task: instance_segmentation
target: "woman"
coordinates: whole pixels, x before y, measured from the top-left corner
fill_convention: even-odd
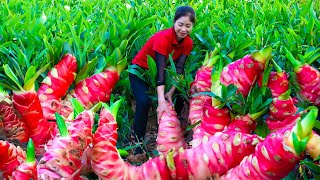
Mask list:
[[[176,10],[174,18],[174,27],[160,31],[154,34],[146,43],[134,58],[131,64],[135,64],[145,69],[148,69],[147,60],[148,55],[152,57],[155,61],[157,66],[157,83],[158,105],[157,111],[158,121],[164,112],[170,116],[169,110],[166,104],[166,99],[172,104],[172,96],[175,90],[173,85],[169,91],[170,92],[165,93],[165,73],[166,61],[169,55],[173,52],[173,56],[172,57],[175,63],[177,73],[184,74],[184,68],[185,62],[193,47],[193,42],[189,36],[195,22],[195,11],[189,6],[181,6]],[[149,89],[149,85],[145,82],[133,74],[129,74],[131,86],[136,102],[136,109],[134,119],[133,129],[139,140],[143,140],[145,135],[149,108],[151,104],[151,100],[147,93]],[[138,147],[134,153],[140,153],[143,151]]]

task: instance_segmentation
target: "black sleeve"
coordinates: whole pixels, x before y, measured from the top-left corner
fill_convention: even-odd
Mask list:
[[[176,60],[175,66],[176,64],[176,70],[178,74],[184,74],[184,68],[185,62],[188,56],[183,54]]]
[[[165,70],[166,62],[166,58],[165,56],[161,54],[156,51],[155,54],[155,60],[157,68],[157,86],[164,85],[165,85]]]

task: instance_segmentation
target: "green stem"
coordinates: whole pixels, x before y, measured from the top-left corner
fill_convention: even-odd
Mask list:
[[[28,143],[27,148],[27,152],[26,163],[31,163],[35,162],[35,151],[34,144],[31,138],[30,137]]]
[[[218,55],[214,56],[208,59],[206,66],[209,67],[213,67],[214,64],[219,60],[220,56],[221,55]]]
[[[294,126],[292,131],[295,133],[302,139],[309,135],[311,133],[315,123],[316,119],[318,115],[318,110],[315,106],[315,108],[311,109],[304,118],[300,121],[299,120],[295,126]],[[300,132],[300,129],[301,127],[302,131],[303,132]],[[298,127],[300,126],[300,128]]]
[[[211,79],[212,83],[211,87],[211,91],[218,96],[221,96],[222,92],[220,91],[222,91],[220,78],[222,69],[223,69],[223,63],[220,59],[218,66],[215,66],[214,70],[211,75]],[[212,105],[215,107],[220,105],[221,103],[218,99],[214,98],[212,98]]]
[[[61,116],[61,115],[56,112],[55,115],[57,124],[61,137],[67,137],[69,136],[69,132],[68,131],[64,120]]]
[[[209,55],[207,51],[205,57],[205,58],[202,64],[202,66],[206,66],[209,59]]]
[[[219,43],[217,43],[214,49],[210,54],[210,57],[217,55],[221,48],[221,44]]]
[[[264,48],[259,51],[254,52],[251,54],[254,59],[259,62],[263,64],[265,64],[268,59],[271,58],[272,48],[271,46],[268,46]]]
[[[291,90],[292,89],[288,89],[285,93],[281,94],[278,98],[280,100],[288,100],[290,98]]]
[[[286,49],[287,48],[283,46],[283,50],[284,48],[286,58],[288,59],[293,66],[295,70],[296,70],[302,66],[302,63],[296,60],[293,56],[291,52]]]
[[[271,60],[273,63],[275,68],[278,73],[282,73],[284,71],[279,67],[281,66],[277,66],[279,65],[272,59]]]

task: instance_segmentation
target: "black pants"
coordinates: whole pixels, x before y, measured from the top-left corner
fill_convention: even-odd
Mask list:
[[[143,140],[146,132],[146,128],[148,119],[148,113],[151,106],[151,99],[147,93],[148,90],[149,92],[149,84],[137,77],[136,75],[129,73],[129,77],[133,94],[135,98],[136,104],[136,108],[134,118],[133,129],[135,134],[139,140]],[[177,111],[178,116],[180,115],[182,110],[184,101],[182,97],[178,96],[176,100],[175,107],[176,113]]]

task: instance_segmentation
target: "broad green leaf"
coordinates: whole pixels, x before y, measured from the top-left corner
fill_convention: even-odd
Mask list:
[[[154,87],[156,87],[157,70],[157,68],[156,63],[151,56],[148,56],[148,66],[150,74],[151,81]]]
[[[129,67],[128,72],[134,74],[135,75],[142,80],[148,83],[148,81],[144,76],[145,74],[140,72],[140,71],[137,70],[133,68],[130,69]]]

